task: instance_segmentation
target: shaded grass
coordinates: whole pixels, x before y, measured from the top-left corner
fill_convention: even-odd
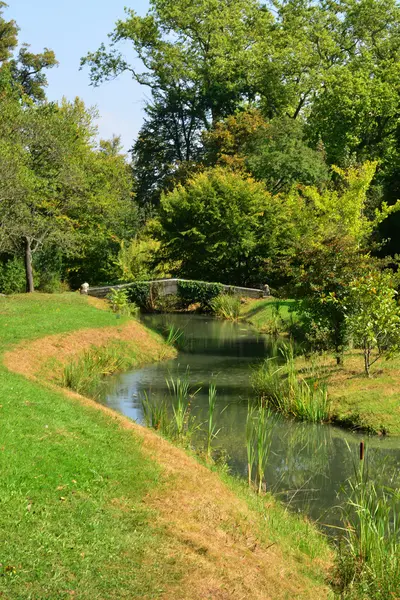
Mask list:
[[[270,298],[249,301],[242,305],[240,313],[241,317],[256,327],[261,332],[269,333],[279,325],[282,332],[290,326],[291,322],[296,320],[296,313],[289,311],[295,307],[295,301],[290,299],[282,300],[270,297]],[[279,310],[279,323],[278,325],[276,311]]]

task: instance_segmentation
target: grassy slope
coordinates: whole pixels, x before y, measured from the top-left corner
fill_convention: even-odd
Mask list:
[[[163,444],[156,462],[143,448],[141,436],[121,426],[119,422],[103,412],[9,371],[0,367],[1,422],[0,461],[1,476],[0,483],[0,595],[8,599],[60,599],[73,597],[82,599],[165,598],[239,598],[233,587],[229,595],[197,595],[190,580],[186,589],[179,583],[204,563],[203,551],[192,550],[191,563],[187,559],[187,541],[202,517],[190,514],[196,521],[187,526],[179,520],[181,511],[179,506],[176,531],[169,526],[172,513],[184,496],[183,474],[192,476],[190,499],[201,505],[203,476],[187,463],[170,476],[165,476],[175,453]],[[266,527],[273,544],[279,544],[285,555],[273,554],[275,563],[268,566],[274,574],[291,568],[292,580],[301,582],[301,592],[294,594],[289,582],[281,580],[275,598],[326,598],[321,565],[329,553],[325,542],[308,524],[291,517],[271,500],[269,511],[242,488],[236,494],[252,507],[246,522],[232,521],[232,515],[224,521],[227,528],[244,529],[248,520],[254,522],[252,530],[267,553]],[[0,300],[0,352],[21,341],[83,328],[116,325],[115,316],[88,306],[87,299],[72,295],[22,297]],[[170,514],[160,518],[172,491],[178,496]],[[249,570],[258,573],[257,556],[248,552]],[[223,494],[219,488],[218,497],[208,499],[208,505],[218,501]],[[157,436],[152,436],[151,443],[158,448]],[[271,597],[262,591],[253,597]],[[145,500],[159,496],[159,502]],[[206,514],[206,522],[212,522],[210,514]]]
[[[289,320],[290,317],[289,308],[294,305],[294,300],[280,300],[272,297],[267,299],[253,300],[248,302],[241,307],[241,317],[256,327],[260,331],[266,328],[273,315],[273,308],[278,305],[280,306],[280,314],[283,320]]]

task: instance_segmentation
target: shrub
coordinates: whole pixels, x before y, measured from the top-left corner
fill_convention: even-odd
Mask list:
[[[15,257],[14,257],[0,264],[0,292],[6,294],[21,293],[25,292],[26,286],[26,282],[25,269],[23,261]]]
[[[190,281],[179,281],[178,286],[178,294],[183,306],[187,308],[190,304],[199,303],[204,310],[210,309],[211,303],[213,299],[220,295],[223,289],[222,285],[218,283],[211,283],[200,281]]]

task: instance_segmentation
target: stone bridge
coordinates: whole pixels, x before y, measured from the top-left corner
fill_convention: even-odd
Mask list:
[[[177,295],[179,282],[187,282],[191,280],[172,278],[166,279],[158,279],[145,282],[136,282],[125,284],[101,287],[86,287],[88,295],[100,298],[104,298],[109,294],[111,289],[121,290],[126,289],[138,283],[156,284],[161,296],[172,295]],[[220,284],[224,292],[242,297],[255,298],[261,298],[269,296],[270,292],[268,286],[266,286],[262,289],[233,286]],[[213,285],[212,283],[204,282],[198,282],[207,285]],[[81,292],[86,293],[83,289],[87,284],[82,285]]]

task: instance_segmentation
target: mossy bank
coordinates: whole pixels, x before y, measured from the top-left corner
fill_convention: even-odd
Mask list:
[[[185,453],[149,431],[88,398],[60,389],[48,378],[51,361],[57,367],[79,350],[114,331],[123,336],[133,327],[128,344],[137,344],[137,361],[158,359],[169,352],[161,340],[137,324],[91,306],[88,299],[67,294],[56,296],[37,295],[0,299],[1,350],[8,367],[1,366],[1,494],[0,531],[3,540],[1,562],[0,593],[8,599],[80,598],[84,599],[161,598],[173,599],[305,598],[330,598],[331,592],[325,581],[333,558],[327,542],[308,521],[293,516],[269,496],[255,498],[243,485],[228,477],[225,481]]]

